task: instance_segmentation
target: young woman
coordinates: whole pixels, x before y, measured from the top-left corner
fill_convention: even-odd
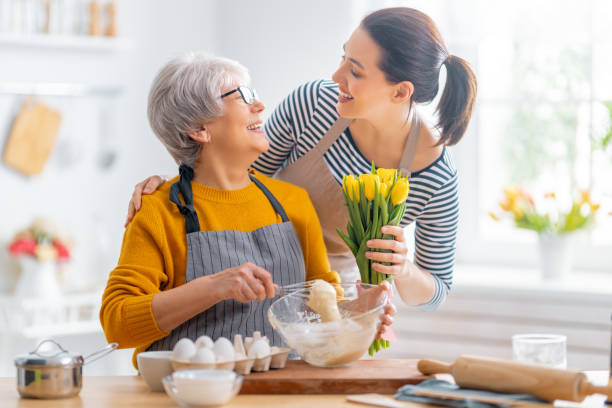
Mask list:
[[[336,228],[345,228],[348,218],[341,191],[342,175],[368,173],[372,160],[377,167],[396,168],[410,175],[410,189],[406,214],[399,227],[385,226],[381,232],[395,236],[394,240],[374,240],[368,244],[370,248],[390,249],[391,253],[369,252],[370,259],[393,264],[388,267],[376,262],[373,267],[378,271],[394,275],[394,282],[403,301],[426,310],[435,310],[443,303],[451,287],[455,256],[458,213],[457,172],[447,147],[460,142],[469,123],[477,89],[476,78],[466,61],[449,53],[433,21],[419,10],[399,7],[379,10],[365,17],[344,45],[340,66],[332,77],[333,81],[319,80],[300,86],[279,105],[265,124],[264,130],[271,148],[259,157],[252,167],[261,172],[298,185],[307,190],[320,220],[332,268],[340,273],[342,280],[355,280],[358,276],[353,256],[337,235]],[[432,129],[421,121],[414,107],[418,104],[431,102],[439,92],[439,79],[442,66],[446,71],[446,81],[438,107],[439,121]],[[162,180],[158,175],[137,184],[128,212],[128,220],[139,207],[141,194],[154,191]],[[415,261],[408,259],[403,228],[415,223]]]

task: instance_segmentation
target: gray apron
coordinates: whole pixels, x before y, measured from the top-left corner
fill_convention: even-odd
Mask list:
[[[337,233],[336,228],[346,231],[349,217],[341,187],[332,174],[324,159],[323,155],[346,129],[353,120],[340,117],[321,139],[314,148],[294,162],[279,171],[275,177],[306,189],[314,206],[320,221],[331,269],[338,272],[342,282],[353,282],[359,279],[359,272],[353,255]],[[398,167],[402,174],[409,177],[412,165],[417,148],[420,128],[420,120],[416,110],[411,109],[411,126]]]
[[[232,230],[218,231],[201,231],[197,214],[194,209],[191,182],[194,170],[182,164],[180,168],[180,180],[171,186],[170,199],[185,217],[187,236],[187,259],[185,283],[204,276],[212,275],[225,269],[251,262],[271,272],[273,282],[282,286],[305,281],[305,266],[301,245],[296,231],[280,203],[262,183],[250,174],[249,177],[264,194],[276,212],[280,215],[282,222],[265,226],[250,232],[244,232]],[[199,336],[206,335],[215,340],[220,337],[225,337],[233,341],[233,335],[240,334],[244,337],[251,336],[254,331],[259,331],[270,340],[270,345],[285,346],[280,337],[272,328],[267,318],[267,312],[273,300],[268,298],[261,302],[255,301],[244,303],[231,299],[222,301],[178,326],[166,337],[156,341],[150,346],[148,350],[171,350],[179,339],[187,337],[195,341]],[[179,197],[179,192],[183,196],[184,206]]]

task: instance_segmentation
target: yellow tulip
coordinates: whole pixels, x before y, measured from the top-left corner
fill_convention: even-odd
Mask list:
[[[360,193],[360,184],[358,179],[354,179],[353,186],[353,196],[355,197],[352,199],[358,203],[360,203],[361,194]]]
[[[409,192],[409,183],[407,178],[401,178],[397,180],[397,181],[391,192],[391,200],[393,205],[397,205],[407,199]]]
[[[351,174],[344,177],[343,180],[343,187],[344,191],[348,196],[351,201],[355,201],[358,203],[360,202],[359,181],[355,177],[355,176]]]
[[[507,198],[511,199],[515,199],[520,193],[520,191],[518,187],[513,185],[509,186],[504,187],[503,191]]]
[[[591,208],[589,209],[594,213],[598,211],[600,207],[600,204],[594,203],[592,200],[591,195],[589,190],[583,190],[585,189],[581,190],[580,191],[580,205],[589,204],[587,205]]]
[[[513,208],[515,200],[511,200],[507,198],[503,201],[499,201],[499,205],[502,210],[507,211],[511,211],[512,207]]]
[[[389,169],[379,168],[377,170],[377,174],[380,179],[380,181],[389,184],[387,185],[392,185],[396,175],[397,170],[393,169]]]
[[[510,210],[513,214],[516,219],[520,218],[524,215],[525,211],[524,207],[519,204],[519,203],[515,201],[514,204]]]
[[[377,175],[367,174],[361,174],[359,177],[359,181],[363,183],[365,195],[367,199],[371,201],[374,200],[375,191],[376,185],[380,185],[380,179]]]
[[[587,190],[580,190],[580,204],[589,203],[590,205],[591,201],[590,192]]]
[[[503,211],[512,212],[515,216],[520,218],[526,210],[535,206],[535,202],[531,196],[520,188],[516,186],[508,186],[504,188],[505,200],[498,202]],[[549,195],[550,198],[555,198],[554,195]]]
[[[388,185],[384,182],[380,184],[379,189],[380,193],[384,199],[388,197],[389,189],[389,185]]]
[[[354,192],[355,176],[351,174],[343,177],[343,188],[344,191],[348,196],[351,201],[355,200],[354,199]]]

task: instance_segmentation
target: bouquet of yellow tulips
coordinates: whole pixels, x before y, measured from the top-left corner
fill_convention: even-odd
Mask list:
[[[376,170],[373,162],[370,173],[358,175],[344,175],[343,180],[343,192],[350,219],[347,225],[346,233],[339,229],[336,231],[354,254],[359,269],[362,283],[378,284],[386,279],[390,279],[391,275],[380,273],[372,269],[372,261],[365,257],[365,251],[378,251],[367,247],[367,242],[372,239],[393,239],[392,235],[382,234],[381,227],[387,225],[397,226],[403,217],[406,209],[406,201],[409,191],[409,180],[405,177],[401,177],[397,170],[380,168]],[[370,355],[389,346],[388,340],[375,340],[369,350]]]

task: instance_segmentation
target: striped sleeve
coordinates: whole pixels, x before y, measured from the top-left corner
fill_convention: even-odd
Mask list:
[[[430,301],[418,307],[423,310],[428,311],[434,311],[443,304],[451,287],[455,259],[456,239],[459,211],[458,200],[458,179],[455,171],[437,190],[431,197],[424,209],[416,221],[415,236],[415,263],[422,269],[431,273],[435,283],[435,293]],[[435,173],[430,176],[433,183],[435,179]]]
[[[321,81],[313,81],[300,86],[284,99],[274,110],[264,126],[265,133],[270,145],[268,151],[264,152],[255,162],[252,167],[262,173],[268,175],[272,175],[282,168],[286,161],[291,158],[295,160],[298,154],[298,144],[302,135],[310,126],[313,114],[316,108],[318,91]]]

